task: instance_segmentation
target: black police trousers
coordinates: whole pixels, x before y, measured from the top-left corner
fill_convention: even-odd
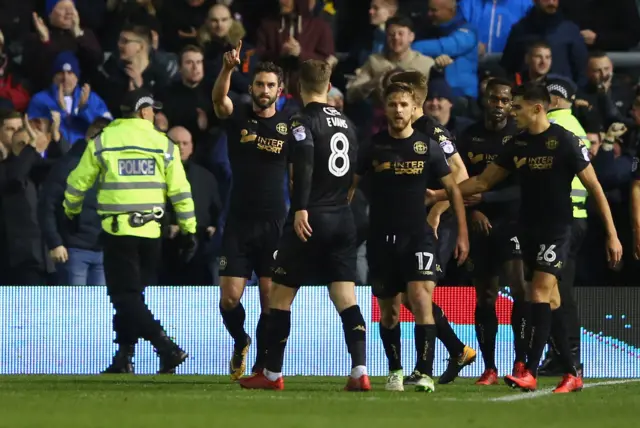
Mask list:
[[[105,232],[103,237],[104,251],[104,268],[108,294],[113,305],[115,312],[113,319],[113,328],[116,335],[115,343],[122,345],[135,345],[140,337],[154,343],[158,343],[165,334],[162,326],[146,305],[144,297],[144,289],[154,281],[161,257],[161,238],[154,239],[131,236],[116,236]]]

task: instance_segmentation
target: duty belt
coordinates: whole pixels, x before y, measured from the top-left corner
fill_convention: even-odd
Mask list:
[[[104,215],[102,219],[110,218],[112,219],[111,226],[112,233],[117,233],[119,229],[118,217],[122,215],[129,215],[128,219],[129,225],[133,228],[141,227],[152,221],[160,221],[164,215],[164,210],[160,207],[154,207],[151,212],[130,212]]]

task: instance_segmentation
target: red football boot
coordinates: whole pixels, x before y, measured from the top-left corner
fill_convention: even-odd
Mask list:
[[[238,382],[242,388],[249,389],[277,390],[284,390],[284,385],[283,376],[279,377],[276,381],[271,381],[265,376],[263,372],[260,372],[248,377],[240,378]]]
[[[482,385],[487,386],[491,385],[495,385],[499,384],[497,371],[494,369],[486,369],[479,379],[474,383],[477,385]]]
[[[370,391],[371,389],[370,381],[368,375],[364,374],[358,378],[354,378],[349,375],[347,384],[344,389],[345,391],[358,392],[363,392]]]
[[[523,373],[516,375],[507,375],[504,379],[506,384],[514,389],[519,388],[524,391],[535,391],[537,388],[537,380],[529,371],[525,369]]]
[[[562,380],[553,392],[554,393],[564,393],[577,392],[583,389],[584,385],[582,377],[576,376],[569,374],[565,374],[562,379]]]
[[[512,371],[512,376],[517,377],[523,377],[526,370],[525,363],[523,362],[515,362]]]

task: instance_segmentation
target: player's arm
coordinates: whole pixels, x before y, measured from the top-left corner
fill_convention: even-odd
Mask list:
[[[233,104],[228,95],[231,83],[231,76],[235,68],[241,63],[240,56],[240,52],[242,45],[242,41],[240,41],[234,50],[232,50],[223,54],[223,62],[222,67],[214,85],[212,93],[212,100],[215,113],[219,119],[224,119],[230,116],[233,112]]]
[[[312,230],[308,222],[308,214],[307,209],[311,192],[314,158],[314,143],[309,120],[305,117],[297,115],[292,118],[290,139],[290,143],[292,148],[292,164],[293,168],[292,177],[293,178],[291,204],[291,210],[295,213],[294,222],[294,229],[299,238],[305,243],[311,235]]]
[[[631,218],[633,234],[634,246],[634,255],[636,259],[640,260],[640,175],[637,175],[635,180],[631,183]]]
[[[87,191],[92,188],[99,173],[101,168],[100,162],[97,157],[101,155],[96,152],[96,147],[95,140],[90,140],[77,167],[71,172],[67,179],[67,185],[64,194],[64,198],[63,205],[65,214],[68,218],[72,218],[81,212],[84,199]],[[100,134],[95,139],[101,139]]]
[[[597,178],[593,168],[591,164],[578,173],[578,177],[587,190],[589,196],[595,200],[599,214],[604,223],[607,236],[607,261],[613,266],[620,262],[622,255],[622,247],[618,238],[609,205],[603,190]]]
[[[441,182],[452,206],[456,216],[458,225],[458,237],[454,257],[457,259],[459,267],[466,259],[469,252],[469,242],[465,208],[461,192],[452,173],[441,178]]]
[[[466,197],[472,195],[486,192],[498,183],[507,178],[510,172],[506,169],[496,163],[490,163],[480,175],[472,177],[459,184],[459,187],[462,197]],[[443,190],[434,191],[429,189],[426,196],[426,201],[427,205],[448,199],[447,193]]]
[[[587,147],[574,134],[569,133],[569,140],[565,146],[570,151],[568,154],[568,165],[576,174],[586,189],[590,197],[594,199],[600,216],[604,224],[607,236],[606,242],[607,252],[607,260],[612,268],[620,262],[622,255],[622,247],[617,234],[608,202],[591,163]]]
[[[452,176],[456,183],[458,184],[463,182],[469,178],[468,172],[460,154],[456,152],[449,157],[448,161]],[[444,200],[437,203],[430,209],[429,216],[439,216],[447,210],[451,205],[449,200]]]
[[[371,166],[372,162],[372,145],[371,141],[366,141],[365,143],[360,145],[358,152],[357,166],[355,174],[353,175],[352,184],[349,190],[348,195],[348,202],[351,203],[355,194],[355,192],[358,187],[362,177],[368,172]]]

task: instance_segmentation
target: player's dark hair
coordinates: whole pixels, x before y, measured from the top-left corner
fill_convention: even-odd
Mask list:
[[[488,80],[488,82],[486,86],[485,93],[494,88],[498,86],[505,86],[511,88],[509,89],[513,89],[513,85],[512,82],[507,79],[498,77],[493,77]]]
[[[413,88],[416,101],[419,105],[422,105],[426,99],[427,95],[427,77],[422,72],[415,70],[407,70],[409,71],[404,71],[391,75],[390,80],[391,83],[404,83],[409,85]]]
[[[535,49],[542,48],[547,49],[550,51],[552,50],[551,46],[545,41],[539,40],[541,41],[532,42],[534,43],[530,44],[527,50],[527,54],[530,55]]]
[[[277,77],[278,85],[281,86],[283,82],[283,72],[282,68],[273,63],[274,62],[267,61],[261,62],[256,65],[254,69],[253,73],[252,82],[255,78],[259,73],[274,73]]]
[[[332,72],[332,66],[325,61],[319,60],[307,60],[300,65],[299,78],[301,91],[308,93],[322,94],[326,92],[329,84]]]
[[[391,95],[397,93],[404,93],[409,94],[415,101],[415,93],[411,85],[404,83],[398,82],[396,83],[391,83],[385,88],[383,96],[385,100]]]
[[[138,37],[142,39],[146,42],[148,46],[151,46],[152,40],[152,36],[150,28],[146,26],[129,23],[124,25],[120,32],[121,33],[125,32],[134,34]]]
[[[409,17],[402,15],[397,14],[387,20],[385,25],[388,30],[392,25],[396,25],[396,26],[408,28],[412,33],[414,30],[414,26],[413,21]]]
[[[599,59],[607,57],[608,59],[608,56],[606,52],[601,50],[596,50],[589,53],[589,59]]]
[[[203,49],[198,46],[190,44],[188,44],[181,49],[179,55],[179,62],[181,66],[183,61],[183,56],[187,53],[198,53],[204,56],[204,52]]]
[[[532,83],[527,83],[516,88],[513,92],[513,97],[519,97],[523,98],[523,100],[542,104],[545,110],[547,110],[551,102],[550,96],[546,86],[539,83],[531,82]]]

